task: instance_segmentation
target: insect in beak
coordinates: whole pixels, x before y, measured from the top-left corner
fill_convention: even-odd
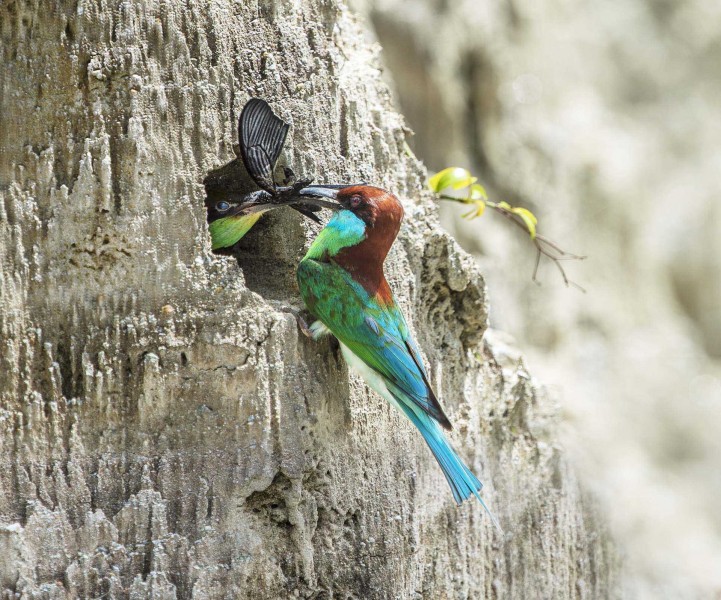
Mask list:
[[[250,177],[260,189],[248,194],[240,194],[216,189],[213,198],[206,199],[207,215],[213,250],[230,247],[239,241],[265,212],[285,206],[289,206],[315,222],[321,223],[316,213],[323,208],[337,210],[340,206],[323,198],[335,200],[338,191],[348,185],[311,185],[311,179],[296,179],[291,169],[285,166],[285,181],[279,185],[274,178],[275,165],[284,145],[290,125],[278,117],[264,100],[253,98],[243,107],[238,124],[240,157]]]

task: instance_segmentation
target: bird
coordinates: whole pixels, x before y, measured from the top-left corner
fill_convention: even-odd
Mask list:
[[[345,361],[356,370],[371,388],[408,418],[420,432],[444,474],[457,505],[473,495],[479,500],[496,528],[501,529],[498,521],[479,494],[483,485],[464,463],[446,439],[444,430],[451,430],[452,426],[431,386],[418,346],[412,335],[384,274],[384,261],[399,232],[404,213],[402,204],[393,193],[366,184],[335,189],[308,187],[306,193],[333,199],[336,209],[326,226],[320,231],[297,268],[297,278],[301,296],[308,310],[316,320],[310,325],[301,323],[304,332],[315,340],[329,334],[337,338]]]

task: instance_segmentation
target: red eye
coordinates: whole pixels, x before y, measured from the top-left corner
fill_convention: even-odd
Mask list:
[[[355,209],[359,207],[362,203],[362,199],[360,195],[353,195],[349,200],[349,206],[353,209]]]

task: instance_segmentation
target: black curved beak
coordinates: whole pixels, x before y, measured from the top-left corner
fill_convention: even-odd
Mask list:
[[[344,189],[364,184],[321,184],[319,185],[313,185],[302,188],[299,192],[299,196],[302,198],[302,202],[311,205],[332,210],[338,210],[342,207],[338,202],[337,198],[338,192]],[[334,202],[327,202],[326,198]]]
[[[340,205],[337,201],[337,194],[341,186],[325,186],[315,185],[302,188],[298,193],[300,201],[304,204],[321,208],[326,208],[332,210],[339,210]]]

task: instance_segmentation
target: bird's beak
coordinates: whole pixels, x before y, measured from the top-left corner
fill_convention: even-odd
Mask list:
[[[314,185],[303,188],[299,191],[299,195],[304,203],[332,210],[339,210],[341,207],[337,200],[338,192],[349,187],[353,187],[358,184],[347,185],[345,184],[342,185],[328,184],[326,185]],[[334,202],[327,202],[326,198]]]

